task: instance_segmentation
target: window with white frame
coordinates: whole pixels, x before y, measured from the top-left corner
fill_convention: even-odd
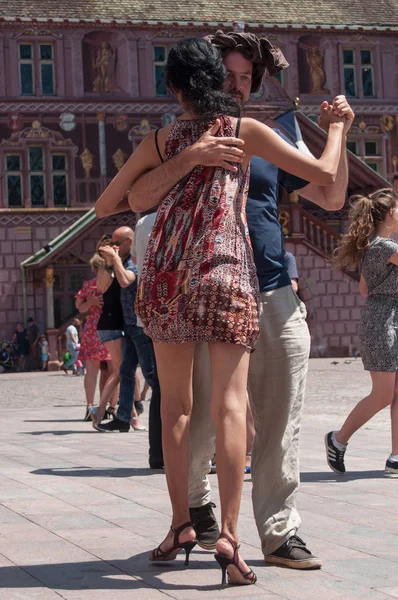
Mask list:
[[[39,44],[39,60],[40,78],[41,94],[45,96],[54,96],[54,50],[52,44]]]
[[[21,144],[21,148],[5,147],[0,149],[0,163],[4,174],[2,188],[0,195],[1,200],[5,199],[5,203],[0,205],[5,207],[12,208],[24,207],[27,200],[27,206],[34,208],[53,207],[67,207],[74,203],[74,190],[70,183],[74,181],[74,168],[73,151],[67,148],[58,148],[47,140],[39,143],[35,142],[30,145]]]
[[[168,92],[166,81],[165,73],[167,57],[167,46],[153,46],[153,56],[154,74],[154,78],[155,90],[156,96],[166,96]]]
[[[20,89],[21,95],[26,96],[30,96],[35,94],[34,62],[33,57],[33,44],[19,44],[19,67]]]
[[[31,203],[32,207],[41,206],[45,206],[45,163],[43,147],[39,146],[30,146],[28,151],[29,169],[29,183]]]
[[[68,202],[68,198],[67,179],[68,175],[67,170],[67,158],[66,154],[52,154],[51,158],[52,162],[52,189],[54,206],[67,206]]]
[[[349,151],[356,155],[358,155],[358,143],[357,141],[349,140],[346,142],[346,146]]]
[[[47,96],[51,96],[55,95],[55,80],[54,49],[53,44],[49,43],[19,43],[19,70],[20,92],[22,96],[34,96],[38,95]]]
[[[357,137],[356,139],[351,139],[346,142],[347,148],[349,150],[357,156],[376,172],[382,174],[383,168],[383,146],[382,139]]]
[[[362,92],[364,97],[374,97],[374,84],[373,61],[373,55],[372,51],[367,49],[359,50],[360,60],[361,78]]]
[[[351,48],[343,48],[343,71],[345,95],[349,98],[355,97],[368,98],[375,97],[374,80],[374,54],[371,49]]]
[[[11,208],[22,207],[23,203],[23,189],[22,166],[22,157],[18,154],[8,154],[5,156],[6,166],[6,190],[8,205]]]

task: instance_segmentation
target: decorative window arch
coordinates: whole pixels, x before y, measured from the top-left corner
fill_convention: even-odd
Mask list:
[[[5,200],[5,207],[14,208],[40,208],[67,207],[73,204],[75,188],[75,159],[78,149],[70,139],[65,139],[61,133],[41,126],[40,121],[33,121],[32,126],[12,135],[9,139],[4,139],[0,144],[0,171],[3,175],[2,179],[3,191],[1,195]]]

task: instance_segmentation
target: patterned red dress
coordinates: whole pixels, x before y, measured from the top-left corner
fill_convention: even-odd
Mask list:
[[[219,341],[240,344],[252,349],[258,336],[258,284],[245,214],[249,177],[249,172],[244,172],[240,166],[237,173],[230,173],[224,169],[198,166],[172,189],[159,208],[147,249],[136,300],[136,311],[144,324],[146,332],[154,342],[177,343],[204,341]],[[171,158],[198,140],[210,126],[198,120],[176,120],[170,129],[165,148],[166,159]],[[218,136],[234,136],[235,132],[230,117],[222,117]]]
[[[111,360],[110,354],[100,340],[97,331],[97,324],[101,314],[101,307],[97,306],[92,306],[89,311],[84,324],[80,342],[80,348],[78,358],[81,360],[85,360],[106,361]],[[97,287],[96,278],[83,282],[83,287],[76,295],[75,297],[85,301],[94,293],[100,296]]]

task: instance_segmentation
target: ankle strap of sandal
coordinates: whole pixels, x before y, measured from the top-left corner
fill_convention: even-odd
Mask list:
[[[174,534],[174,546],[176,546],[178,544],[179,540],[179,536],[185,528],[192,527],[192,522],[190,521],[187,522],[177,528],[175,528],[171,526],[171,530]]]
[[[219,539],[226,539],[231,545],[235,553],[239,546],[235,540],[228,535],[224,533],[222,533],[219,535]]]

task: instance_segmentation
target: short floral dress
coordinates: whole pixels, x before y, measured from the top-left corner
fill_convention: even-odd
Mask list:
[[[363,258],[361,269],[368,287],[368,295],[365,304],[362,309],[360,327],[360,341],[361,355],[365,370],[375,372],[398,372],[398,266],[388,262],[389,258],[398,250],[398,243],[391,239],[385,238],[375,238],[366,251]]]
[[[98,306],[92,306],[89,311],[84,324],[80,342],[80,348],[78,358],[82,360],[109,361],[111,357],[107,350],[98,337],[97,328],[97,324],[101,314],[101,308]],[[84,302],[94,293],[100,296],[97,286],[96,278],[83,282],[83,287],[75,296]]]
[[[173,188],[160,206],[148,245],[137,293],[136,311],[144,325],[146,333],[157,343],[180,343],[202,341],[206,342],[217,341],[235,343],[252,349],[259,334],[258,311],[258,282],[248,230],[245,211],[250,171],[244,172],[240,165],[236,174],[221,168],[198,166]],[[197,141],[210,125],[198,120],[176,120],[169,131],[165,148],[165,158],[169,159]],[[218,136],[235,136],[231,119],[223,116]]]

